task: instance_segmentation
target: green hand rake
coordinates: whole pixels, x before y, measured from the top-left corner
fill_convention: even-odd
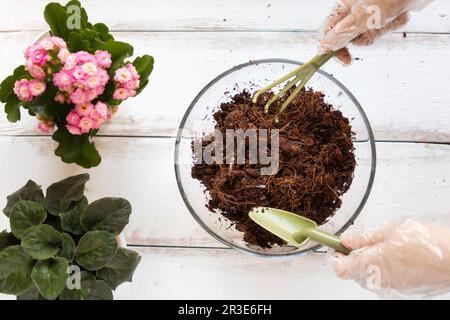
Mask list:
[[[276,120],[278,123],[278,116],[282,113],[305,86],[306,84],[319,69],[337,53],[335,52],[328,53],[316,56],[308,62],[302,65],[288,74],[257,92],[253,98],[253,103],[257,103],[260,96],[266,92],[270,91],[279,85],[289,80],[285,87],[273,96],[266,104],[264,110],[267,113],[274,102],[286,94],[295,86],[296,87],[290,96],[285,100],[276,116]]]

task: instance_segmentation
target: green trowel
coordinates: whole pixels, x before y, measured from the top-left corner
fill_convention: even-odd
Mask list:
[[[252,220],[262,227],[295,247],[301,247],[310,240],[316,241],[321,244],[334,249],[337,251],[347,255],[352,251],[344,246],[341,241],[337,236],[321,230],[317,228],[317,225],[314,221],[286,211],[271,208],[259,207],[250,211],[249,215]]]

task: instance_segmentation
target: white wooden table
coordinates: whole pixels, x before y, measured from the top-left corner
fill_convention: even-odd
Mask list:
[[[305,61],[316,52],[316,30],[332,5],[332,0],[189,0],[83,0],[93,21],[103,21],[110,25],[117,38],[134,44],[137,54],[150,53],[157,59],[149,88],[139,97],[126,103],[112,122],[104,127],[96,143],[103,157],[102,166],[89,171],[91,178],[87,192],[91,201],[103,196],[124,196],[133,203],[134,213],[126,232],[127,242],[144,256],[132,284],[123,285],[115,294],[116,299],[198,299],[242,298],[255,299],[372,298],[376,296],[361,289],[355,284],[337,279],[327,265],[325,253],[316,253],[303,257],[270,260],[247,256],[225,247],[213,239],[196,224],[183,203],[176,184],[173,167],[174,135],[187,106],[202,87],[219,73],[237,64],[253,59],[276,57]],[[389,36],[373,47],[354,49],[355,55],[361,59],[346,69],[333,62],[325,66],[325,70],[333,74],[353,92],[367,112],[377,138],[378,162],[376,181],[370,199],[356,224],[365,227],[402,215],[450,214],[450,1],[438,0],[421,13],[416,14],[406,30],[406,39],[400,32]],[[4,198],[31,178],[47,187],[52,182],[85,171],[73,165],[66,165],[53,155],[55,145],[50,137],[40,135],[35,129],[35,120],[25,116],[25,121],[11,125],[2,113],[0,120],[0,199]],[[0,79],[6,76],[23,60],[22,51],[46,26],[41,13],[47,0],[1,0],[0,5]],[[178,92],[167,100],[169,86]],[[1,226],[7,228],[7,220],[2,215]]]

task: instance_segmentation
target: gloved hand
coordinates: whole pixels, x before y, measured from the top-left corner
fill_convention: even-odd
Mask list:
[[[347,232],[342,235],[342,240],[345,246],[354,250],[347,256],[335,253],[331,259],[332,265],[337,275],[344,279],[351,279],[357,282],[363,287],[373,291],[384,298],[415,297],[425,298],[444,293],[450,290],[450,229],[445,227],[441,224],[423,221],[418,219],[406,219],[408,220],[387,223],[370,233]]]
[[[324,52],[336,51],[345,47],[351,42],[356,45],[369,45],[385,33],[393,31],[407,24],[409,17],[409,11],[416,11],[420,10],[434,0],[338,0],[338,1],[322,27],[322,38],[320,42],[320,48]],[[351,63],[351,56],[348,50],[346,49],[340,51],[337,57],[345,64]]]

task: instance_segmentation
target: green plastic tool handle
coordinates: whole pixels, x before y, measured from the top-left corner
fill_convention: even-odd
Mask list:
[[[316,228],[314,229],[310,229],[308,233],[308,237],[311,239],[335,250],[346,255],[350,254],[351,250],[343,245],[341,241],[338,237],[334,235]]]

